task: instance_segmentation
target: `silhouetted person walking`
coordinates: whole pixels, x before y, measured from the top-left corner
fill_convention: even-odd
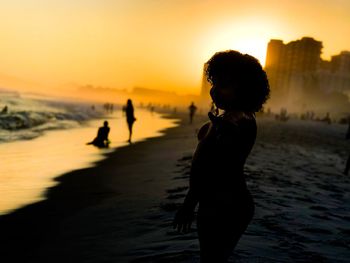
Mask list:
[[[129,137],[128,142],[131,143],[132,134],[133,126],[133,125],[136,120],[135,116],[134,115],[134,108],[131,99],[128,99],[127,102],[127,104],[125,108],[126,118],[128,126],[129,132]]]
[[[197,108],[194,104],[194,103],[193,101],[189,107],[189,111],[190,123],[191,125],[193,121],[193,118],[197,109]]]
[[[189,189],[182,206],[177,213],[174,220],[174,226],[183,233],[188,231],[194,218],[194,211],[198,202],[197,226],[200,249],[200,259],[202,263],[216,263],[227,262],[228,258],[253,217],[254,205],[252,197],[247,188],[243,171],[245,162],[255,142],[257,128],[254,113],[259,111],[269,95],[269,85],[266,75],[258,61],[254,57],[242,54],[236,51],[228,51],[216,53],[207,63],[206,77],[212,86],[210,94],[217,107],[225,112],[217,117],[213,113],[209,113],[210,122],[203,125],[198,134],[199,142],[193,157],[190,175]]]
[[[331,124],[331,120],[329,112],[327,112],[326,115],[322,120],[323,121],[327,123],[327,124]]]
[[[93,145],[101,148],[108,147],[109,143],[108,134],[109,136],[110,129],[108,126],[108,121],[104,121],[104,122],[103,126],[98,129],[98,132],[96,137],[93,141],[88,143],[89,144],[93,144]]]

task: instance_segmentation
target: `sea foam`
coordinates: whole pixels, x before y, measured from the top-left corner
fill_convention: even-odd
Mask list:
[[[46,100],[42,98],[33,98],[22,96],[18,93],[0,89],[0,112],[6,105],[8,109],[6,113],[0,113],[0,142],[6,142],[25,139],[32,139],[41,135],[47,130],[60,129],[67,129],[80,126],[85,121],[101,117],[104,113],[92,109],[91,105],[86,103],[77,103],[54,100]]]

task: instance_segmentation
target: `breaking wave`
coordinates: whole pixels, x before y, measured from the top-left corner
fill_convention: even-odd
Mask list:
[[[90,104],[84,103],[62,102],[61,101],[47,100],[35,98],[22,97],[19,93],[6,91],[0,89],[0,142],[6,142],[25,139],[32,139],[41,135],[46,131],[57,129],[67,129],[81,126],[85,121],[101,117],[103,113],[93,109]]]

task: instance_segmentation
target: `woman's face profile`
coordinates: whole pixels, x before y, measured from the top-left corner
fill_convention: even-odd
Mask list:
[[[224,110],[231,108],[234,103],[235,97],[235,91],[234,84],[230,80],[222,78],[215,78],[212,83],[212,87],[210,91],[210,94],[212,99],[217,107]]]

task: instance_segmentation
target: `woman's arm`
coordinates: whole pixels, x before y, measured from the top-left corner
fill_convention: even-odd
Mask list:
[[[175,229],[176,227],[179,232],[187,233],[190,229],[192,222],[194,219],[194,211],[198,203],[199,199],[199,187],[200,189],[199,175],[200,171],[198,169],[201,165],[198,155],[201,147],[198,145],[194,155],[191,168],[190,175],[189,189],[185,198],[182,207],[178,211],[175,216],[173,224]],[[204,124],[198,133],[198,140],[201,141],[205,138],[208,133],[211,126],[212,125],[209,123]]]
[[[189,189],[182,205],[178,211],[177,212],[174,219],[173,226],[175,228],[180,232],[186,233],[190,230],[192,223],[194,219],[194,212],[199,200],[199,195],[197,178],[198,178],[193,169],[191,169],[190,178],[190,184]]]
[[[189,232],[192,223],[194,219],[194,211],[199,199],[198,188],[198,183],[197,179],[198,177],[196,174],[195,170],[192,165],[190,173],[190,178],[189,189],[182,205],[177,212],[174,219],[173,226],[175,228],[177,228],[178,232],[182,232],[185,233]]]

